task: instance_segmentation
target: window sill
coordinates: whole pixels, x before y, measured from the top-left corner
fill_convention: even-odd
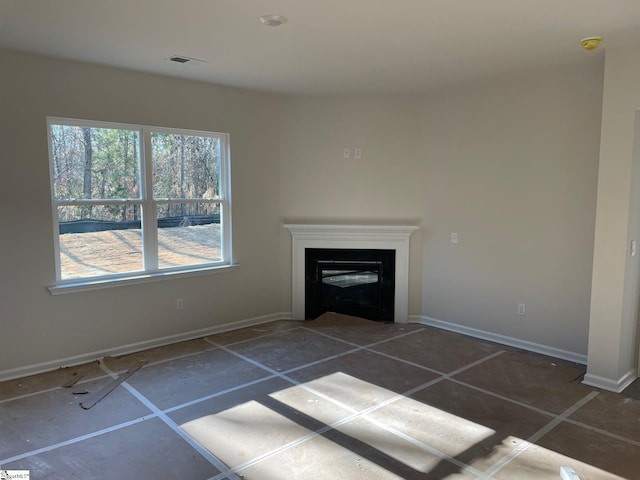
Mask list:
[[[51,295],[57,295],[102,289],[118,287],[156,282],[165,280],[224,273],[236,270],[239,264],[233,264],[231,265],[201,268],[197,268],[186,270],[138,275],[124,278],[115,278],[95,280],[80,280],[76,282],[63,283],[47,287]]]

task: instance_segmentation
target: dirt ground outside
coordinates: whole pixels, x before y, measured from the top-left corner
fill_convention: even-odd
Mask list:
[[[140,229],[129,229],[82,233],[73,233],[60,235],[60,255],[62,279],[68,279],[117,273],[141,271],[143,267],[142,252],[142,237]],[[158,229],[158,259],[160,268],[188,265],[194,265],[221,260],[220,224],[208,224],[191,226],[164,228]]]

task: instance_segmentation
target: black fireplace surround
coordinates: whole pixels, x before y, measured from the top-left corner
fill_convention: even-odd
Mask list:
[[[395,250],[361,249],[327,249],[305,248],[305,319],[313,319],[325,312],[336,312],[379,321],[394,322],[395,268]]]

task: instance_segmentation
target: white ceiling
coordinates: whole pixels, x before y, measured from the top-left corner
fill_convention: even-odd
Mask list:
[[[204,81],[283,93],[303,94],[406,93],[548,65],[595,61],[608,48],[640,43],[640,0],[236,0],[0,0],[0,47],[195,79]],[[604,41],[598,52],[587,52],[579,47],[580,38],[602,34]],[[266,14],[282,14],[290,20],[283,26],[270,29],[259,22],[259,17]],[[203,66],[181,65],[164,60],[175,54],[207,61]]]

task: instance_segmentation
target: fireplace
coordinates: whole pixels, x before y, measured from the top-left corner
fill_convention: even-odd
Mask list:
[[[337,311],[335,303],[341,303],[346,309],[346,304],[358,301],[359,292],[354,287],[352,296],[329,299],[325,295],[330,295],[330,285],[344,284],[353,280],[359,282],[362,290],[382,271],[382,297],[392,295],[393,301],[382,308],[386,311],[379,319],[399,323],[406,323],[408,319],[409,247],[409,237],[419,227],[403,225],[341,225],[319,224],[285,224],[285,228],[290,231],[292,238],[292,318],[299,320],[309,318],[306,307],[307,299],[307,264],[306,251],[315,249],[336,250],[350,250],[350,256],[343,258],[320,258],[321,261],[334,263],[321,263],[321,275],[327,275],[325,293],[320,293],[323,304],[334,302],[326,310]],[[395,257],[392,266],[385,265],[384,260],[355,258],[351,255],[355,250],[372,251],[391,251]],[[393,283],[393,290],[384,290],[384,284]],[[385,273],[389,270],[393,271],[393,276],[387,278]],[[373,302],[370,297],[366,302]],[[365,290],[373,290],[372,286]],[[392,317],[388,311],[393,311]]]
[[[307,248],[305,252],[305,319],[312,319],[328,311],[357,316],[372,320],[393,322],[394,318],[395,260],[395,250],[363,249],[329,249]]]

